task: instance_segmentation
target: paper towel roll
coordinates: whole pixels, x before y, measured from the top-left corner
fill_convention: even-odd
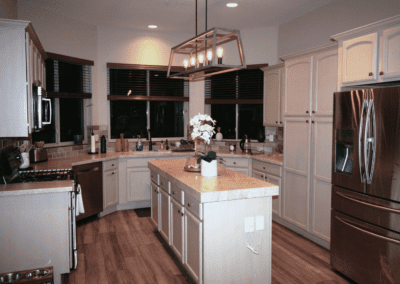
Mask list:
[[[91,135],[91,151],[90,149],[91,153],[95,153],[96,152],[95,141],[95,136],[93,135]]]

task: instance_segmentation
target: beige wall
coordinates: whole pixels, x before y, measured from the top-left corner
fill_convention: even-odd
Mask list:
[[[330,43],[330,36],[381,20],[400,14],[400,1],[396,0],[335,0],[329,4],[319,8],[298,18],[279,26],[278,45],[278,57],[300,51],[317,46]]]
[[[0,18],[15,19],[17,19],[17,0],[0,0]]]

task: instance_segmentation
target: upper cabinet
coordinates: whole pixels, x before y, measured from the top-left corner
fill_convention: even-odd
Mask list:
[[[332,43],[297,53],[288,55],[281,58],[285,63],[285,78],[284,117],[295,116],[299,117],[304,116],[333,116],[333,94],[337,89],[337,58],[338,54],[337,47],[337,43]]]
[[[0,59],[0,91],[2,98],[2,104],[0,104],[0,137],[27,137],[31,132],[33,118],[32,113],[32,85],[35,83],[45,87],[45,60],[47,56],[30,22],[16,20],[0,19],[0,48],[1,52]]]
[[[338,74],[338,85],[341,87],[364,84],[380,83],[384,82],[400,80],[400,45],[400,16],[396,16],[388,19],[371,24],[346,32],[332,36],[331,39],[339,41]]]
[[[284,63],[275,65],[263,68],[262,69],[264,72],[264,126],[283,126],[283,117],[284,87]]]

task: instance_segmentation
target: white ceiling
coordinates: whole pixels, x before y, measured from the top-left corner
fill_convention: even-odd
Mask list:
[[[143,30],[150,24],[158,25],[158,31],[191,32],[195,35],[195,0],[77,0],[17,0],[25,8],[30,7],[34,8],[39,6],[52,12],[95,25],[115,26]],[[329,3],[334,0],[208,0],[208,29],[214,27],[220,27],[232,29],[250,29],[264,27],[274,27],[298,17]],[[205,0],[198,0],[198,33],[205,31]],[[225,6],[229,2],[238,2],[238,8],[229,8]]]

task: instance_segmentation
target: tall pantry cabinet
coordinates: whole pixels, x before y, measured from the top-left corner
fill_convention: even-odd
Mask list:
[[[325,247],[329,247],[330,235],[331,180],[331,172],[333,105],[333,94],[337,89],[337,43],[333,43],[294,54],[288,55],[281,58],[285,63],[284,129],[284,152],[283,181],[284,187],[282,195],[282,221],[288,226]]]
[[[34,83],[43,86],[46,84],[45,60],[47,56],[30,22],[24,21],[4,19],[0,19],[0,91],[2,98],[2,103],[0,106],[0,137],[28,137],[32,130],[32,86]]]

